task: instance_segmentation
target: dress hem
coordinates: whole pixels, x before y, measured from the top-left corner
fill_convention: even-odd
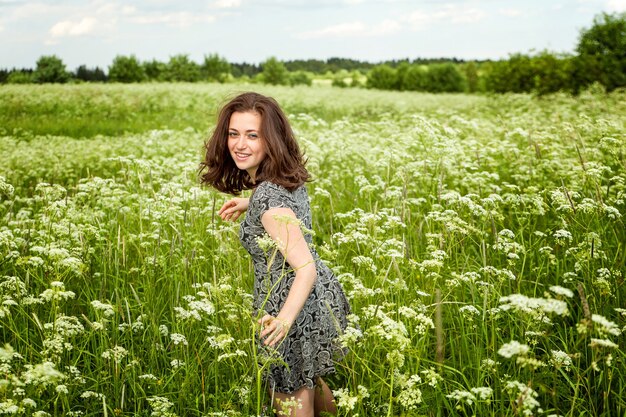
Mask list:
[[[299,390],[303,388],[314,389],[314,388],[319,385],[314,381],[317,381],[319,377],[320,378],[336,373],[336,369],[330,369],[325,372],[323,372],[313,377],[313,385],[309,387],[307,383],[299,387],[292,390],[281,391],[279,390],[273,389],[274,392],[282,394],[292,394]]]

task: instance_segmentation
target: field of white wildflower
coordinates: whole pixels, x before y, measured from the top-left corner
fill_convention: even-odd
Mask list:
[[[584,93],[577,97],[428,95],[360,90],[213,85],[142,85],[2,86],[0,95],[0,414],[42,416],[271,416],[260,374],[251,311],[252,272],[249,258],[237,239],[238,224],[221,222],[215,212],[227,197],[198,185],[197,171],[203,143],[215,120],[215,111],[228,94],[252,88],[275,97],[285,108],[306,152],[314,181],[309,184],[318,251],[338,275],[352,304],[352,325],[341,339],[350,352],[328,383],[335,392],[341,416],[623,416],[626,412],[626,293],[624,286],[626,255],[626,93]]]

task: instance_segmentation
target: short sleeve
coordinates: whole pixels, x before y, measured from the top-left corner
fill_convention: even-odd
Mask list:
[[[253,206],[255,213],[258,213],[260,219],[266,211],[275,208],[289,208],[296,212],[296,204],[293,194],[282,186],[266,181],[265,181],[259,185],[254,192],[251,202]]]

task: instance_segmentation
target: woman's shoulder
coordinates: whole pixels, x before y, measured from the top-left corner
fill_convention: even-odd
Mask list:
[[[292,191],[277,183],[267,180],[260,183],[255,189],[254,193],[260,192],[265,193],[272,193],[293,195],[296,193],[304,191],[306,192],[306,185],[304,184]]]
[[[260,183],[255,189],[251,197],[251,201],[260,202],[269,200],[276,201],[282,201],[287,203],[287,206],[292,206],[303,197],[307,195],[306,187],[304,184],[293,191],[291,191],[279,184],[267,180]]]

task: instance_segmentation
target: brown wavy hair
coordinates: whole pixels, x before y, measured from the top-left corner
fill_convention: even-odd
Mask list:
[[[205,144],[206,156],[200,164],[200,183],[209,185],[220,191],[237,195],[243,190],[253,188],[258,184],[264,181],[270,181],[293,191],[311,178],[305,167],[306,162],[295,137],[287,118],[277,102],[273,98],[252,92],[246,92],[237,96],[224,105],[219,113],[216,126],[211,136]],[[230,154],[227,143],[231,115],[236,112],[256,112],[261,116],[260,137],[265,147],[266,156],[257,169],[254,183],[245,170],[241,170],[237,167]]]

